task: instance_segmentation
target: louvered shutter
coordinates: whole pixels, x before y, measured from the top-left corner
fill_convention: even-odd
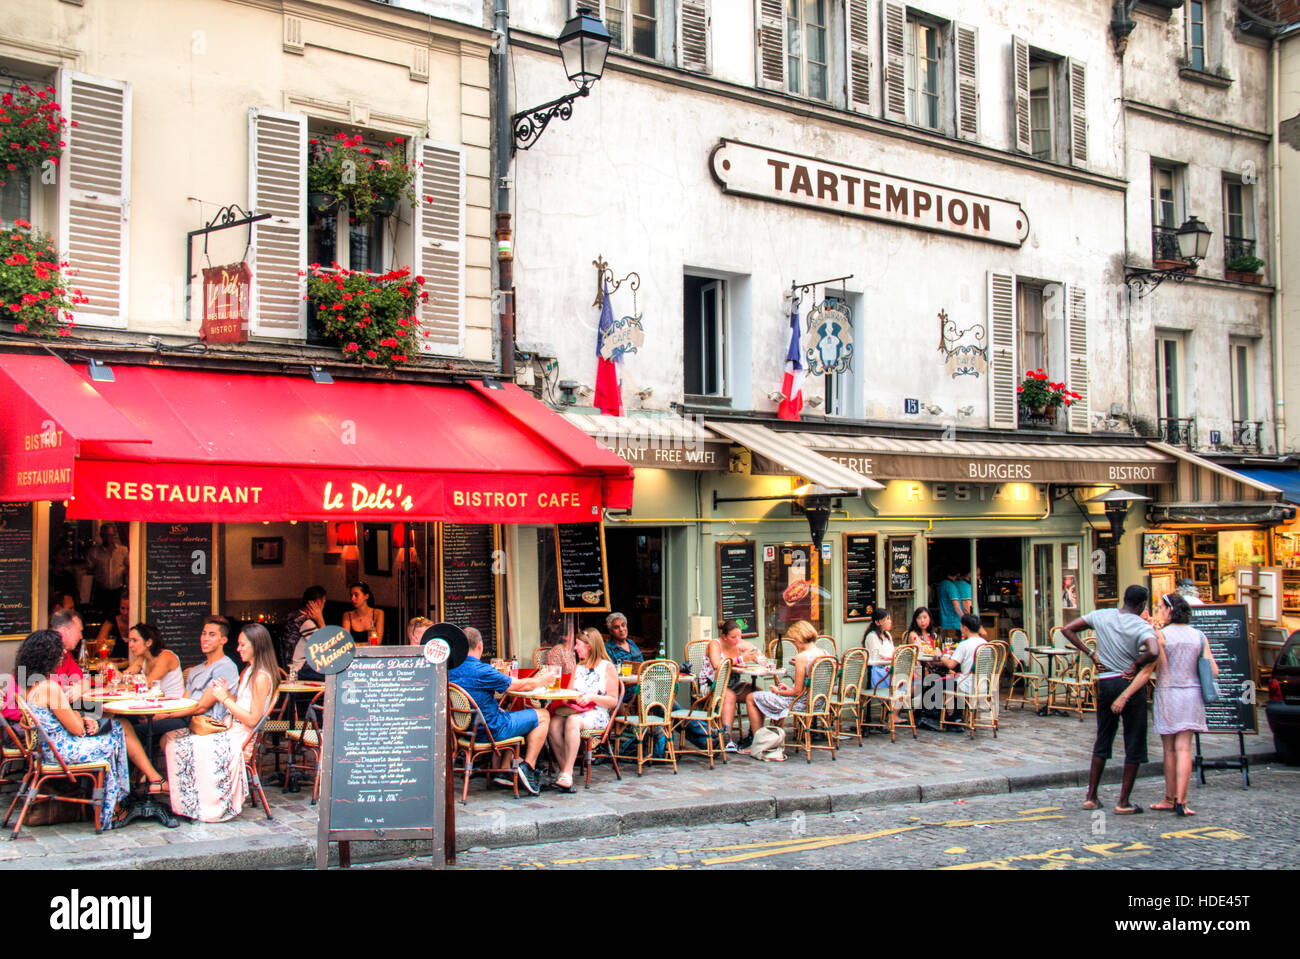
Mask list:
[[[618,8],[606,12],[604,0],[569,0],[569,17],[577,16],[578,7],[584,7],[601,20],[611,35],[614,41],[611,45],[611,50],[622,52],[624,43],[626,42],[623,24],[623,12]],[[607,12],[609,17],[614,17],[616,22],[611,22],[607,16]],[[626,6],[626,0],[624,0],[620,7]]]
[[[1032,153],[1032,145],[1030,102],[1030,55],[1028,42],[1019,37],[1012,37],[1013,56],[1012,60],[1013,118],[1015,149],[1023,153]]]
[[[459,356],[464,352],[465,258],[465,161],[463,147],[426,140],[420,142],[415,188],[418,202],[415,210],[415,269],[426,280],[422,290],[429,295],[419,311],[424,335],[423,352],[440,355]]]
[[[851,110],[870,114],[872,105],[871,91],[872,87],[870,37],[870,0],[847,0],[846,60],[848,67],[848,104]]]
[[[958,23],[953,28],[956,77],[956,126],[958,137],[967,140],[977,140],[979,135],[978,110],[979,99],[978,76],[978,30],[974,27]]]
[[[759,88],[786,90],[786,65],[784,0],[756,0],[756,83]]]
[[[603,21],[605,17],[604,0],[570,0],[569,7],[569,13],[570,17],[575,16],[579,7],[585,7]]]
[[[62,113],[69,119],[59,192],[59,243],[71,265],[71,285],[90,299],[73,314],[78,325],[121,328],[127,327],[129,205],[130,201],[131,91],[129,83],[63,70],[59,82]]]
[[[256,336],[295,340],[306,336],[305,278],[299,274],[306,269],[306,115],[251,108],[249,112],[249,202],[251,211],[272,214],[271,218],[253,223],[249,256],[252,274],[250,333]]]
[[[710,73],[712,69],[711,58],[711,0],[679,0],[677,23],[677,41],[678,63],[681,68],[695,72]]]
[[[1016,429],[1018,422],[1017,369],[1017,335],[1015,281],[1014,274],[988,271],[987,320],[990,340],[988,362],[989,406],[989,427],[997,429]]]
[[[1076,401],[1067,409],[1068,427],[1070,432],[1090,433],[1091,425],[1088,359],[1087,311],[1086,287],[1080,285],[1070,285],[1066,291],[1066,326],[1067,366],[1066,385],[1068,389],[1081,395],[1082,399]]]
[[[1067,60],[1069,103],[1071,158],[1073,165],[1085,165],[1088,159],[1086,95],[1086,68],[1083,63],[1073,60]]]
[[[905,32],[907,28],[906,9],[904,5],[886,0],[882,4],[882,40],[884,55],[883,83],[884,115],[886,119],[906,122],[906,71]]]

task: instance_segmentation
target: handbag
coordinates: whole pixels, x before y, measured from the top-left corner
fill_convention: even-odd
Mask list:
[[[206,714],[199,714],[191,717],[189,727],[192,734],[200,736],[229,731],[228,725],[214,719]]]
[[[1202,654],[1198,659],[1198,676],[1203,702],[1208,704],[1218,702],[1221,697],[1213,672],[1212,660]],[[1201,643],[1205,642],[1203,635]]]
[[[766,762],[780,762],[785,760],[785,730],[781,727],[764,726],[754,732],[752,744],[749,749],[749,754],[752,758]]]

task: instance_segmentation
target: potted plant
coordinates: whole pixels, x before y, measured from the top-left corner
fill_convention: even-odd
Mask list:
[[[408,266],[380,275],[344,269],[335,264],[329,269],[313,263],[307,272],[307,299],[326,335],[338,344],[346,358],[361,364],[374,364],[392,367],[408,364],[420,351],[423,334],[415,312],[418,303],[427,299],[423,276],[413,276]]]
[[[1262,280],[1261,268],[1265,265],[1265,261],[1258,257],[1250,254],[1245,254],[1228,260],[1225,264],[1225,275],[1226,279],[1238,282],[1260,284]]]
[[[1067,407],[1077,400],[1083,399],[1081,395],[1067,389],[1064,383],[1051,382],[1046,372],[1040,369],[1027,371],[1022,382],[1017,388],[1019,401],[1022,411],[1022,418],[1031,420],[1036,418],[1049,423],[1054,422],[1061,406]]]
[[[0,231],[0,317],[12,325],[14,332],[42,336],[69,336],[73,323],[72,306],[89,302],[79,289],[70,288],[62,272],[69,264],[60,260],[50,237],[35,230],[27,220],[17,219],[12,227]]]
[[[25,178],[47,161],[58,164],[61,150],[66,144],[62,137],[68,122],[62,115],[53,86],[36,91],[24,83],[16,94],[6,93],[0,99],[0,186],[6,186],[9,178]]]
[[[414,204],[414,168],[406,163],[402,155],[402,138],[386,141],[384,150],[378,151],[364,144],[362,136],[339,132],[327,143],[314,138],[309,141],[308,186],[308,203],[313,212],[324,212],[342,202],[347,202],[351,219],[358,224],[368,224],[378,215],[390,215],[403,197]]]

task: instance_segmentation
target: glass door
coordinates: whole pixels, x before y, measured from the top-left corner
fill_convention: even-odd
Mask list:
[[[1046,645],[1050,642],[1051,628],[1056,623],[1055,592],[1055,559],[1056,544],[1037,543],[1033,545],[1031,595],[1033,631],[1031,639],[1035,645]]]
[[[1030,540],[1026,559],[1029,607],[1025,612],[1026,628],[1030,630],[1030,642],[1035,645],[1050,645],[1052,641],[1052,630],[1075,619],[1080,615],[1083,586],[1081,575],[1081,558],[1084,554],[1079,540]]]

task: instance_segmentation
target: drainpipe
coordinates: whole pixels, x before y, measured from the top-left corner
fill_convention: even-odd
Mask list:
[[[497,104],[496,152],[493,171],[496,184],[496,225],[501,363],[502,377],[513,382],[515,372],[515,323],[513,289],[513,261],[509,171],[513,141],[509,89],[509,0],[496,0],[494,15],[497,35],[495,57]]]
[[[1272,299],[1272,350],[1273,384],[1275,396],[1275,438],[1277,455],[1284,455],[1286,451],[1285,404],[1285,359],[1282,303],[1283,305],[1285,278],[1281,218],[1280,131],[1280,50],[1282,38],[1274,35],[1271,44],[1270,155],[1270,215],[1273,235],[1271,257],[1275,265],[1271,272],[1275,289]]]

